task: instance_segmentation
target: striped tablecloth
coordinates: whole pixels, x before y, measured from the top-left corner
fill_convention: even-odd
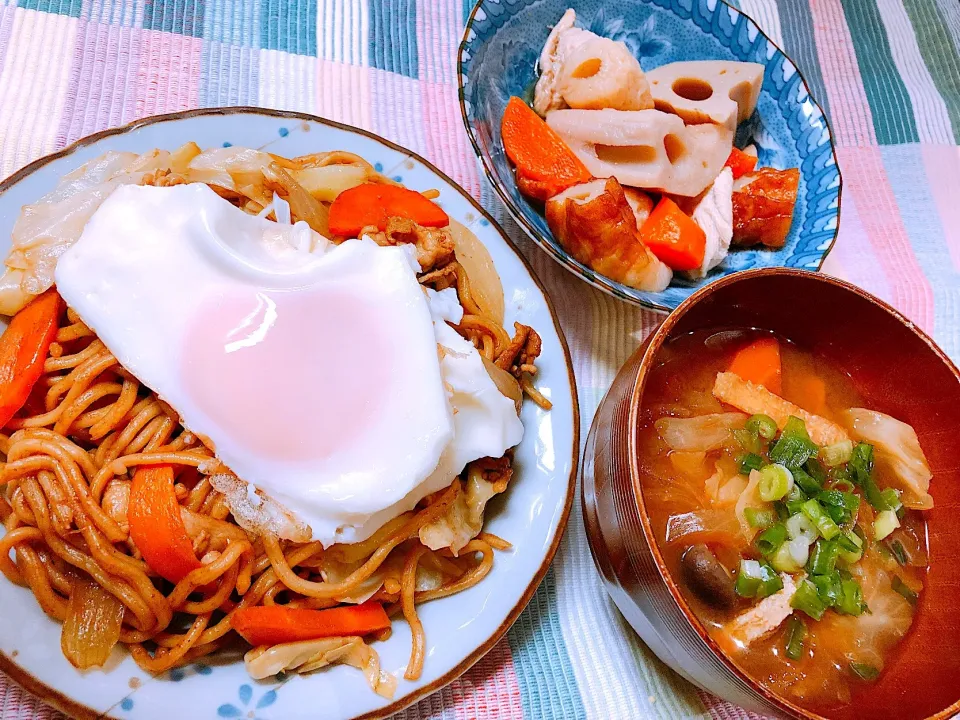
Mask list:
[[[424,155],[480,199],[525,251],[552,293],[574,356],[585,431],[616,370],[661,318],[613,300],[575,280],[539,252],[507,218],[479,172],[460,122],[454,60],[470,0],[20,0],[0,0],[0,176],[90,133],[147,115],[202,106],[245,104],[306,111],[371,130]],[[841,235],[825,270],[851,280],[892,303],[932,335],[957,360],[960,353],[960,282],[960,2],[955,0],[740,0],[739,4],[796,61],[832,121],[845,183]],[[589,555],[578,502],[560,553],[534,600],[503,642],[461,679],[402,714],[408,718],[592,718],[745,717],[746,713],[698,692],[667,669],[632,635],[603,591]],[[0,720],[58,716],[0,675]]]

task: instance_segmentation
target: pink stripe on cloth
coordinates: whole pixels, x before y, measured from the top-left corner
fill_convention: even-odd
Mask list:
[[[0,719],[5,720],[67,720],[65,716],[43,703],[35,696],[24,689],[4,673],[0,672]]]
[[[837,153],[845,178],[845,192],[852,195],[860,213],[864,231],[856,236],[866,236],[876,255],[878,263],[890,286],[890,302],[928,333],[933,331],[934,300],[929,282],[919,265],[898,208],[878,147],[854,148],[839,147]]]
[[[871,112],[864,87],[850,32],[846,22],[841,0],[810,0],[815,41],[822,68],[824,81],[831,110],[831,120],[836,142],[839,146],[876,145],[876,139]]]
[[[177,34],[158,31],[142,30],[136,89],[135,110],[137,117],[188,109],[198,106],[203,42],[200,38],[187,37]]]
[[[14,23],[14,19],[17,7],[15,3],[0,6],[0,72],[2,72],[8,51]]]
[[[427,718],[449,718],[453,720],[474,720],[479,717],[488,720],[524,720],[521,695],[510,648],[506,639],[502,639],[494,648],[466,673],[440,691],[408,709],[396,717],[406,720],[423,720]]]
[[[480,197],[480,180],[476,157],[472,151],[461,121],[457,87],[453,85],[421,82],[420,86],[423,122],[431,130],[426,137],[426,156],[436,165],[476,198]]]
[[[369,68],[320,58],[316,62],[317,71],[316,88],[316,112],[321,116],[359,127],[370,131],[374,131],[371,109],[371,84]]]
[[[135,95],[131,88],[133,81],[127,70],[131,65],[138,65],[140,33],[132,28],[89,22],[80,19],[70,78],[70,89],[56,140],[58,149],[98,130],[120,125],[134,118],[136,111]]]
[[[946,245],[955,269],[960,270],[960,203],[958,203],[957,192],[960,187],[960,148],[953,146],[922,145],[921,150],[930,190],[940,217]]]
[[[697,688],[697,693],[710,716],[715,720],[763,720],[763,716],[757,714],[743,709]]]
[[[421,101],[419,84],[416,80],[400,74],[375,68],[369,68],[369,78],[371,85],[371,105],[376,110],[373,114],[374,132],[423,156],[427,152],[425,136],[426,131],[421,120]],[[404,98],[404,112],[392,112],[384,109],[392,107],[397,98]]]

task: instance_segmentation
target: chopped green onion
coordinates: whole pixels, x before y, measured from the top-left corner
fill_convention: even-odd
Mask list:
[[[809,546],[802,538],[788,541],[782,544],[772,556],[770,560],[772,567],[781,572],[792,573],[799,571],[806,565],[809,555]]]
[[[837,542],[839,546],[840,550],[838,558],[849,565],[858,562],[861,558],[863,554],[863,541],[855,532],[849,531],[838,537]]]
[[[840,533],[840,529],[834,521],[824,510],[817,500],[812,499],[803,503],[801,510],[816,526],[820,535],[826,539],[830,540]]]
[[[871,665],[864,663],[853,662],[851,661],[849,666],[852,673],[860,679],[866,681],[873,681],[879,676],[880,672],[877,668]]]
[[[795,484],[794,487],[784,499],[784,504],[788,511],[789,515],[794,515],[801,512],[802,504],[808,499],[805,493]]]
[[[902,544],[899,540],[894,540],[886,544],[891,553],[899,564],[903,566],[907,565],[909,561],[907,554]]]
[[[811,458],[805,463],[804,468],[809,475],[821,486],[828,480],[828,473],[822,464],[816,458]]]
[[[881,491],[880,496],[885,507],[878,509],[884,509],[896,511],[902,507],[902,503],[898,491],[892,488],[888,488]]]
[[[820,456],[827,467],[834,467],[847,463],[851,459],[853,451],[853,444],[851,440],[847,439],[824,447],[821,452]]]
[[[859,443],[854,447],[852,455],[847,467],[852,473],[855,484],[862,488],[864,496],[870,505],[879,511],[896,510],[901,506],[899,495],[891,489],[881,491],[872,476],[872,472],[874,464],[873,447],[865,443]]]
[[[833,573],[840,551],[840,545],[836,542],[821,539],[816,543],[808,565],[810,572],[815,575],[829,575]]]
[[[781,578],[773,568],[765,562],[761,562],[762,582],[756,596],[761,599],[769,596],[779,591],[783,588],[783,583]]]
[[[847,524],[859,509],[860,499],[856,494],[834,489],[820,492],[816,497],[818,501],[837,524]]]
[[[810,459],[816,456],[819,450],[818,446],[810,440],[804,422],[798,417],[790,416],[779,438],[770,451],[769,455],[772,462],[780,464],[792,469],[801,467]]]
[[[750,417],[745,425],[745,429],[752,433],[756,433],[761,437],[767,440],[772,440],[775,436],[777,432],[777,425],[774,419],[764,414],[757,414]]]
[[[872,472],[874,463],[873,450],[873,446],[865,443],[858,443],[852,450],[850,459],[847,466],[847,471],[852,474],[852,478],[855,484],[862,486],[870,476]]]
[[[874,534],[875,540],[879,541],[885,538],[901,525],[895,511],[891,510],[884,510],[876,515],[874,522]]]
[[[839,602],[842,592],[842,582],[838,573],[835,572],[827,575],[814,575],[810,579],[817,589],[818,595],[826,607],[834,607]]]
[[[851,493],[855,490],[856,487],[849,479],[844,478],[833,480],[831,484],[831,489]]]
[[[735,585],[735,590],[737,594],[743,597],[752,598],[756,596],[762,581],[762,573],[760,563],[755,560],[742,559],[740,563]]]
[[[744,428],[733,431],[734,438],[747,453],[760,453],[762,449],[759,436],[757,432],[752,432]]]
[[[792,471],[795,483],[808,495],[813,496],[820,492],[822,488],[818,481],[802,469],[797,468]]]
[[[785,636],[785,653],[788,658],[792,660],[798,660],[802,657],[804,639],[807,633],[806,625],[800,618],[792,615],[789,619]]]
[[[867,608],[862,597],[862,589],[858,582],[850,578],[845,578],[841,580],[841,592],[835,605],[838,612],[849,615],[857,616],[863,613]]]
[[[746,453],[740,460],[739,470],[741,474],[747,475],[754,470],[759,470],[764,466],[764,461],[762,457],[755,453]]]
[[[806,541],[808,545],[813,543],[818,537],[818,530],[811,520],[801,512],[789,517],[785,524],[789,538],[794,539],[801,537]]]
[[[760,476],[758,490],[761,499],[767,502],[779,500],[788,494],[793,487],[794,481],[792,473],[784,465],[774,464],[766,466],[760,470]]]
[[[819,621],[822,617],[826,609],[826,607],[819,596],[816,586],[807,579],[802,579],[798,585],[796,591],[792,597],[790,603],[791,607],[805,613],[813,619]]]
[[[787,539],[788,535],[786,527],[781,523],[776,523],[767,529],[758,536],[754,542],[755,547],[764,556],[769,556],[776,552]]]
[[[899,576],[894,575],[892,582],[892,589],[903,597],[912,605],[916,605],[918,600],[918,593],[905,584]]]
[[[775,511],[767,508],[759,509],[747,507],[744,510],[745,517],[750,527],[765,530],[774,524],[777,520],[777,515]]]
[[[786,520],[790,517],[790,513],[784,501],[778,501],[773,503],[774,510],[776,511],[777,515],[780,520]]]

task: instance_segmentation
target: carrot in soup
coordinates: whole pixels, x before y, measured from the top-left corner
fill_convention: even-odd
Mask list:
[[[763,337],[740,350],[735,356],[730,366],[729,371],[750,382],[765,387],[774,394],[782,394],[782,367],[779,342],[774,337]]]

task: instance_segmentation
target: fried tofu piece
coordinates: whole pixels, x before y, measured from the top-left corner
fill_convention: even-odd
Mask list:
[[[733,244],[744,246],[760,244],[777,249],[783,246],[790,231],[799,187],[799,169],[778,170],[763,168],[739,178],[735,183],[732,200],[733,204]]]
[[[750,382],[731,372],[720,372],[717,376],[713,390],[713,395],[722,402],[735,407],[749,414],[767,414],[777,423],[778,428],[782,430],[791,415],[803,420],[811,440],[821,446],[830,445],[850,439],[842,427],[826,419],[808,412],[771,392],[764,387]]]

